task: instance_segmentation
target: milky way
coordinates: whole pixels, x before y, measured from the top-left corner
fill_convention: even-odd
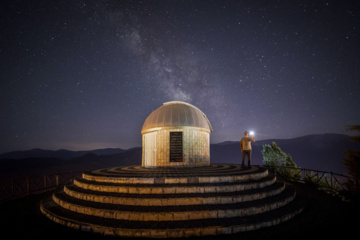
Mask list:
[[[171,34],[171,30],[166,30],[170,26],[161,26],[165,28],[159,31],[154,24],[163,21],[167,24],[166,19],[153,19],[152,15],[148,13],[145,22],[138,20],[137,11],[128,11],[124,14],[124,9],[109,9],[111,24],[117,25],[117,34],[121,43],[128,48],[130,52],[138,63],[138,67],[142,73],[142,77],[139,81],[143,88],[149,88],[155,94],[161,95],[170,100],[176,100],[190,102],[196,105],[206,106],[210,105],[217,114],[214,115],[215,121],[221,121],[223,110],[223,100],[216,85],[216,76],[212,76],[208,73],[207,68],[191,47],[174,40],[175,36]],[[161,36],[169,35],[165,37]],[[153,17],[158,18],[158,16]]]
[[[264,1],[205,1],[201,0],[143,1],[44,1],[31,2],[25,1],[2,1],[0,7],[0,80],[0,152],[38,148],[57,149],[64,148],[78,150],[111,147],[128,148],[141,145],[140,129],[146,117],[165,102],[176,100],[186,101],[198,107],[207,115],[214,129],[210,140],[214,143],[230,140],[239,140],[245,130],[254,130],[258,139],[281,138],[292,138],[310,134],[329,133],[346,133],[346,126],[360,123],[360,57],[360,9],[357,1],[288,1],[284,0]]]

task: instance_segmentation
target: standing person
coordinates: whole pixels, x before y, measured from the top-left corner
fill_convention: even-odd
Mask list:
[[[251,157],[251,142],[255,142],[255,139],[253,134],[251,138],[249,136],[249,132],[247,131],[244,132],[244,137],[241,139],[240,144],[242,155],[242,167],[244,167],[244,164],[246,156],[248,157],[248,166],[250,169]]]

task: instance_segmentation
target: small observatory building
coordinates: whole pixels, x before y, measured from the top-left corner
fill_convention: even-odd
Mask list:
[[[210,165],[210,134],[213,130],[211,125],[205,114],[198,108],[188,103],[179,101],[173,101],[165,103],[160,107],[153,111],[146,119],[141,129],[142,139],[142,166],[147,168],[164,167],[197,167]]]

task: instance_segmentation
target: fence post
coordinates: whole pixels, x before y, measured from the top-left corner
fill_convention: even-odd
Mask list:
[[[12,198],[15,194],[14,193],[14,180],[12,177],[11,182],[11,196]]]
[[[330,174],[331,174],[330,184],[331,188],[334,188],[333,183],[333,176],[334,178],[333,173],[331,170]]]
[[[27,177],[26,180],[26,194],[29,195],[30,195],[30,188],[29,177]]]

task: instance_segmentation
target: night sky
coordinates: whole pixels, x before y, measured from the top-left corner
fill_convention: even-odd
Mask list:
[[[359,1],[292,1],[288,0],[240,1],[173,0],[153,1],[52,1],[44,0],[30,1],[2,0],[0,7],[0,153],[31,148],[82,150],[113,147],[124,149],[141,145],[141,127],[147,116],[165,102],[176,100],[185,101],[198,107],[206,114],[214,129],[210,137],[212,143],[241,139],[245,130],[254,130],[256,139],[291,138],[312,134],[331,133],[351,134],[345,131],[347,125],[360,124],[360,14]]]

